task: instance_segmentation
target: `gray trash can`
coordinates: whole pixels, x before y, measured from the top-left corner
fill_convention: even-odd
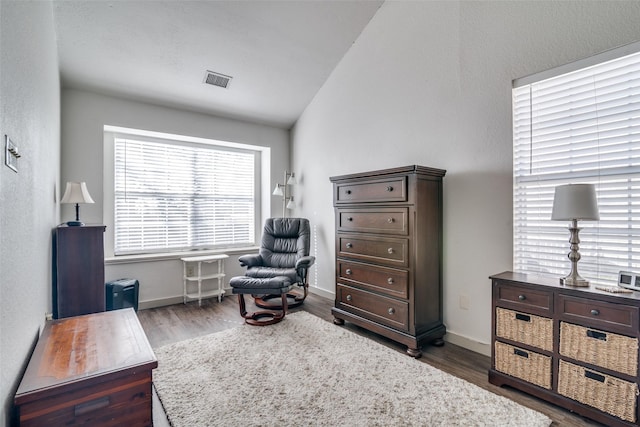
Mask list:
[[[107,282],[105,291],[106,299],[106,310],[108,311],[132,307],[136,312],[138,309],[139,287],[138,280],[125,278]]]

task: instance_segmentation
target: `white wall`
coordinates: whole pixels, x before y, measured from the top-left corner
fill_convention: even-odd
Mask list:
[[[511,80],[544,70],[640,39],[640,1],[565,2],[522,1],[516,2],[386,1],[300,118],[292,132],[292,157],[295,171],[300,175],[302,184],[295,194],[301,202],[300,214],[309,217],[317,231],[317,285],[328,292],[334,292],[334,222],[330,176],[414,164],[447,169],[444,181],[444,320],[449,333],[447,339],[486,353],[490,339],[490,304],[491,288],[488,276],[512,268],[512,157]],[[459,307],[460,295],[468,296],[471,305],[467,311]]]
[[[62,135],[61,182],[72,181],[85,181],[95,203],[80,206],[80,219],[86,223],[106,223],[103,216],[104,200],[104,178],[103,133],[104,125],[108,125],[262,146],[271,148],[270,182],[267,188],[274,188],[276,182],[282,182],[284,169],[289,169],[289,130],[153,105],[79,90],[65,89],[62,93]],[[140,299],[142,307],[181,301],[182,291],[182,263],[176,259],[164,261],[106,264],[105,279],[110,280],[126,277],[137,278],[140,282]],[[237,252],[228,252],[230,256],[226,263],[227,278],[241,274],[244,270],[239,267]],[[63,222],[75,216],[73,205],[63,205],[61,212]],[[281,199],[268,197],[272,201],[271,216],[281,216]],[[105,233],[113,233],[112,229],[108,227]]]
[[[59,195],[60,103],[60,88],[51,2],[34,2],[0,1],[0,132],[1,140],[0,188],[0,425],[8,425],[14,395],[51,303],[51,232],[59,220],[57,199]],[[22,156],[18,162],[18,174],[4,165],[5,133],[17,145]]]

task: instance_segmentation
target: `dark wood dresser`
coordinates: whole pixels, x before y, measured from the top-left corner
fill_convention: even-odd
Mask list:
[[[47,323],[39,339],[14,399],[20,426],[51,426],[74,425],[103,426],[152,426],[152,369],[157,368],[157,361],[133,308],[118,310],[51,321]]]
[[[104,251],[104,232],[106,228],[104,225],[69,226],[64,224],[59,226],[54,230],[53,241],[53,276],[52,297],[53,315],[55,319],[105,311]]]
[[[332,177],[336,228],[336,301],[332,311],[336,324],[342,324],[346,320],[406,345],[408,354],[414,357],[421,357],[421,345],[431,342],[442,346],[442,338],[446,331],[443,323],[442,296],[442,181],[446,171],[420,166],[409,166],[397,168]]]
[[[596,289],[595,285],[585,288],[561,286],[557,280],[528,274],[505,272],[492,277],[492,361],[488,380],[493,384],[511,386],[609,426],[638,426],[638,388],[640,381],[638,370],[640,329],[640,292],[612,293]]]

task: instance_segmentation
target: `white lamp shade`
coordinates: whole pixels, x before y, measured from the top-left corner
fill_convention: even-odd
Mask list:
[[[294,201],[292,196],[288,202],[287,201],[286,208],[289,209],[293,209],[297,206],[296,205]]]
[[[85,182],[67,182],[65,191],[60,203],[71,203],[75,204],[80,203],[95,203],[91,197],[87,189]]]
[[[294,172],[293,174],[292,172],[288,179],[286,183],[286,184],[290,185],[294,185],[297,184],[297,180],[296,180]]]
[[[283,193],[282,187],[280,184],[276,184],[276,186],[272,194],[276,196],[281,196],[285,195]]]
[[[600,220],[597,203],[597,199],[594,185],[590,184],[569,184],[556,187],[555,192],[551,220]]]

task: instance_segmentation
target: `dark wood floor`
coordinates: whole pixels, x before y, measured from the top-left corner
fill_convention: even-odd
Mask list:
[[[241,325],[244,321],[239,314],[236,296],[224,297],[220,304],[215,298],[203,302],[201,308],[196,301],[185,305],[181,304],[139,311],[138,316],[153,348],[183,340],[216,332]],[[490,358],[447,342],[443,347],[428,347],[423,349],[423,356],[419,360],[497,394],[505,396],[517,402],[547,415],[553,420],[552,427],[600,426],[563,409],[509,388],[499,388],[488,383],[487,372],[490,366]],[[304,305],[290,311],[304,310],[328,321],[333,321],[330,311],[334,301],[310,293]],[[344,327],[374,340],[405,355],[406,347],[367,331],[347,322]],[[169,426],[157,398],[154,401],[154,422],[156,427]],[[254,308],[251,303],[247,305],[249,310]]]

